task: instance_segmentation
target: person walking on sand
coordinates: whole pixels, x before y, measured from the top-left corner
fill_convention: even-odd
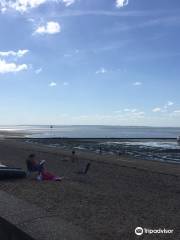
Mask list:
[[[74,148],[72,151],[72,162],[75,162],[76,158],[76,153]]]

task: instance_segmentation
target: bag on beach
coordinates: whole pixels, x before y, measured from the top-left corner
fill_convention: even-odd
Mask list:
[[[47,172],[43,172],[42,175],[42,180],[58,181],[61,181],[63,179],[61,177],[57,176],[55,176],[55,175],[51,173],[46,171]]]

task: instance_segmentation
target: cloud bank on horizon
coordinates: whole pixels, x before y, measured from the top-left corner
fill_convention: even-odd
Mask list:
[[[180,57],[179,48],[179,41],[180,35],[178,31],[180,2],[175,0],[173,5],[168,3],[163,5],[163,0],[147,2],[140,0],[112,0],[108,1],[102,0],[87,0],[86,3],[82,0],[0,0],[0,27],[1,31],[0,46],[0,84],[2,91],[0,99],[4,104],[0,108],[0,114],[6,116],[6,120],[1,119],[0,123],[19,124],[46,124],[50,122],[54,124],[94,124],[180,126],[180,100],[178,91],[180,84],[178,77],[180,73],[178,61]],[[27,117],[22,113],[29,109]],[[12,110],[7,111],[7,106],[12,106]],[[63,111],[66,117],[62,117]]]

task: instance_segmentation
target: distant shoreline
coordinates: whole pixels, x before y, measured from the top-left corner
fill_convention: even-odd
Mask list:
[[[170,137],[135,137],[100,137],[29,137],[25,137],[26,134],[17,132],[9,133],[11,132],[2,131],[2,133],[0,129],[0,136],[2,136],[6,138],[7,139],[16,139],[14,138],[28,140],[35,139],[33,140],[40,139],[48,139],[46,140],[55,139],[60,139],[77,140],[111,140],[111,139],[114,140],[176,140],[176,138],[174,137],[170,138]]]

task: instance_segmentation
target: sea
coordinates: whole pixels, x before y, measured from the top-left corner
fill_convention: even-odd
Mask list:
[[[87,151],[104,154],[115,155],[127,154],[128,155],[138,159],[161,161],[162,162],[180,163],[180,146],[177,142],[177,136],[180,136],[180,128],[176,127],[162,127],[126,126],[82,125],[74,125],[70,126],[64,125],[26,125],[6,126],[0,126],[0,131],[6,131],[9,133],[19,133],[25,138],[27,142],[32,142],[44,144],[53,147],[68,150],[76,149],[78,151]]]
[[[180,135],[180,128],[176,127],[156,127],[124,126],[120,126],[88,125],[74,125],[70,126],[64,125],[56,125],[52,126],[48,125],[14,125],[12,126],[8,125],[0,126],[0,131],[17,132],[24,133],[26,137],[43,138],[55,138],[53,137],[62,138],[119,138],[175,138]]]

